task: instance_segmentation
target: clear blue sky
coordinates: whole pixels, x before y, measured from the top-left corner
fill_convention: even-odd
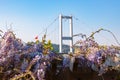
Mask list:
[[[88,35],[93,31],[94,31],[102,27],[110,30],[115,34],[119,41],[120,41],[120,34],[119,36],[120,28],[120,0],[0,0],[0,29],[5,30],[10,27],[11,23],[12,25],[12,27],[18,37],[22,39],[22,40],[26,42],[29,41],[34,41],[34,37],[42,32],[47,26],[48,25],[61,13],[65,15],[72,15],[80,19],[78,20],[80,21],[74,20],[74,34],[79,33],[84,33]],[[113,39],[112,36],[105,32],[99,33],[101,34],[96,35],[96,40],[99,42],[109,44],[116,44]],[[47,37],[50,39],[54,42],[58,42],[58,31],[59,30],[55,29],[56,27],[58,28],[58,21],[56,21],[53,25],[52,24],[48,30],[47,29],[47,34],[52,34]],[[67,25],[67,20],[65,24],[64,22],[64,25]],[[54,29],[56,30],[56,32],[52,32]],[[42,33],[43,34],[39,35],[40,37],[44,34]],[[57,37],[52,37],[55,36]],[[7,27],[6,25],[7,23]]]

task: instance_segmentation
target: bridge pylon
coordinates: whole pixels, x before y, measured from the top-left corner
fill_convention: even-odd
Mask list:
[[[69,43],[70,49],[70,53],[73,53],[73,46],[72,48],[73,44],[73,21],[72,16],[63,16],[61,13],[59,16],[59,53],[63,53],[62,44],[63,46],[63,40],[69,40],[71,42]],[[69,28],[70,26],[69,30],[69,34],[70,32],[69,36],[63,36],[63,31],[62,27],[63,29],[62,22],[63,24],[63,19],[69,19]]]

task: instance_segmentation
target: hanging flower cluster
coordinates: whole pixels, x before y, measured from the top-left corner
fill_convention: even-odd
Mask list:
[[[27,79],[39,80],[43,80],[45,76],[45,70],[49,63],[47,62],[49,61],[53,59],[55,58],[52,56],[56,55],[51,51],[52,49],[51,41],[48,41],[47,44],[45,40],[45,42],[39,42],[38,40],[35,42],[30,42],[26,43],[22,42],[22,40],[15,37],[15,33],[14,35],[13,31],[9,30],[8,31],[4,33],[5,34],[1,37],[0,44],[0,75],[1,79],[10,80],[8,79],[13,80],[22,79],[26,80]],[[45,55],[46,54],[48,55]]]
[[[81,55],[88,60],[91,61],[92,65],[91,63],[91,68],[96,71],[97,71],[101,74],[105,73],[107,70],[112,69],[119,70],[120,72],[120,48],[115,46],[101,46],[98,44],[92,39],[88,39],[83,41],[82,41],[78,44],[80,44],[79,50],[78,48],[79,52],[80,53],[76,53],[77,55]]]
[[[76,62],[77,60],[78,66],[76,67],[81,69],[81,71],[87,71],[87,69],[91,69],[99,73],[99,75],[101,75],[107,72],[108,70],[113,69],[119,71],[120,71],[120,47],[114,46],[102,46],[95,42],[93,38],[87,38],[84,40],[80,40],[75,48],[75,50],[74,54],[57,54],[53,52],[52,53],[53,48],[50,40],[48,41],[46,41],[46,35],[42,38],[42,42],[39,41],[37,36],[35,39],[36,39],[36,42],[31,42],[25,43],[20,39],[16,38],[15,34],[10,30],[8,30],[8,31],[3,34],[5,35],[1,35],[0,42],[0,78],[3,80],[45,80],[46,71],[53,71],[49,69],[53,69],[50,67],[53,67],[52,63],[54,63],[54,60],[58,60],[62,61],[62,64],[57,67],[61,66],[62,67],[62,70],[58,70],[53,74],[58,75],[58,74],[60,71],[64,71],[63,69],[68,68],[72,71],[74,71],[74,65]],[[51,75],[53,75],[52,72]]]

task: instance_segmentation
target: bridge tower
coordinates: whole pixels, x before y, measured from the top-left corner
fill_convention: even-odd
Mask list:
[[[69,43],[70,49],[70,53],[73,53],[73,21],[72,16],[63,16],[61,13],[59,16],[59,53],[63,53],[62,44],[63,46],[63,40],[69,40],[71,42]],[[62,27],[63,29],[62,22],[63,19],[69,19],[69,28],[70,26],[69,30],[69,34],[70,32],[69,36],[63,36],[63,31]]]

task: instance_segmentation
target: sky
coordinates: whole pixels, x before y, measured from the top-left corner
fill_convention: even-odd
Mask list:
[[[31,41],[35,41],[35,36],[39,35],[39,40],[45,33],[47,34],[47,38],[52,40],[53,43],[58,43],[59,37],[58,39],[59,32],[59,28],[58,24],[59,20],[58,18],[59,14],[66,15],[72,15],[73,17],[73,29],[74,34],[81,33],[85,34],[89,36],[91,33],[91,32],[95,31],[100,28],[103,28],[108,29],[114,33],[118,40],[119,41],[120,41],[120,37],[119,33],[120,27],[120,0],[0,0],[0,30],[6,31],[7,29],[12,28],[12,29],[15,33],[17,37],[21,38],[22,40],[26,42]],[[117,45],[117,44],[114,39],[109,33],[105,32],[101,32],[101,33],[95,35],[95,40],[101,44],[105,44],[110,45],[112,44]],[[63,30],[65,35],[68,35],[69,28],[68,24],[69,24],[68,20],[64,20],[63,23],[64,30]],[[78,37],[73,40],[75,40],[74,42],[80,39],[80,37]],[[47,27],[47,31],[46,29]]]

